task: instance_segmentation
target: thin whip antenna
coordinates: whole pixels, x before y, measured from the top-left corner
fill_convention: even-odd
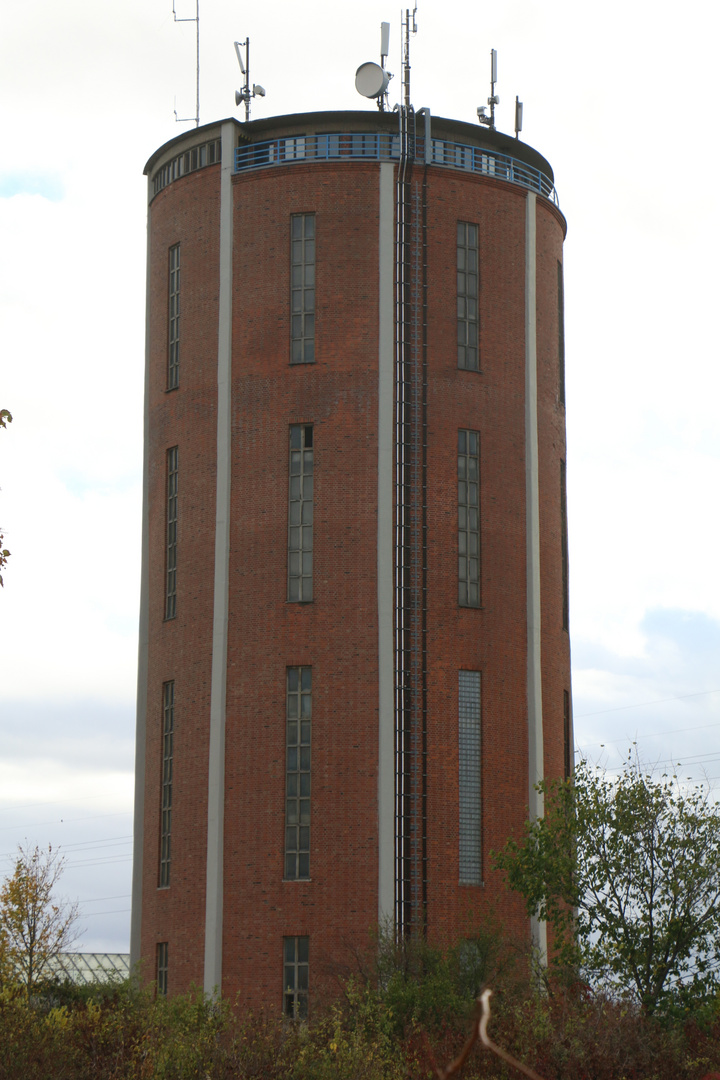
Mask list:
[[[194,117],[186,118],[179,118],[176,109],[174,111],[176,122],[187,122],[194,119],[196,127],[199,127],[200,117],[200,42],[199,19],[199,0],[196,0],[196,16],[193,18],[178,18],[175,7],[175,0],[173,0],[172,10],[175,22],[196,22],[196,112]]]

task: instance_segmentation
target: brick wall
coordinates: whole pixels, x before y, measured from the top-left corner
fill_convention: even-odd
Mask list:
[[[281,1007],[283,936],[309,935],[312,994],[363,947],[377,918],[378,641],[377,606],[378,164],[306,162],[241,174],[233,179],[232,472],[225,803],[223,992],[256,1006]],[[427,172],[428,455],[428,930],[435,940],[470,931],[493,908],[518,936],[529,933],[521,905],[506,895],[488,855],[525,821],[528,792],[525,483],[525,191],[491,178],[431,167]],[[202,983],[215,503],[219,168],[210,167],[170,184],[152,202],[150,297],[150,497],[151,603],[143,947],[152,978],[156,941],[169,941],[169,992]],[[562,258],[563,218],[547,202],[537,199],[538,399],[540,467],[543,691],[546,773],[559,776],[563,767],[563,689],[569,690],[569,644],[562,623],[559,462],[564,456],[564,408],[558,401],[557,261]],[[311,882],[283,882],[286,667],[303,665],[313,668]],[[458,886],[458,669],[482,671],[483,887]],[[313,424],[315,467],[314,601],[310,604],[287,603],[288,428],[294,423]],[[457,607],[457,432],[460,427],[479,431],[481,443],[481,609]],[[316,363],[290,365],[290,215],[311,212],[317,216]],[[478,223],[480,258],[480,372],[458,370],[456,343],[456,221]],[[157,889],[163,681],[176,679],[176,724],[171,887]],[[180,447],[178,617],[164,623],[165,453]],[[165,392],[168,247],[181,243],[181,388]],[[423,170],[415,168],[413,183],[422,199]]]

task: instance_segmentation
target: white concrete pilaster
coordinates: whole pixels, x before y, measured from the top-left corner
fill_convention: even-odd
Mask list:
[[[525,268],[525,336],[526,492],[527,594],[527,688],[528,710],[528,801],[530,819],[542,816],[544,811],[542,794],[535,790],[535,785],[544,777],[541,645],[540,525],[537,378],[536,197],[534,192],[528,192],[526,201]],[[533,941],[542,959],[546,956],[547,947],[546,924],[533,917],[532,924]]]
[[[222,148],[220,215],[220,263],[217,384],[218,388],[215,553],[208,790],[204,988],[206,994],[220,994],[222,987],[224,807],[225,743],[228,626],[231,468],[231,387],[233,210],[232,175],[234,148],[233,125],[225,122],[221,131]]]

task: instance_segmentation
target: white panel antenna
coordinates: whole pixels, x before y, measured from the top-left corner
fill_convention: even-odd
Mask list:
[[[520,101],[518,96],[516,96],[515,111],[515,132],[516,138],[519,138],[519,134],[522,129],[523,115],[523,103]]]
[[[381,22],[381,62],[384,68],[384,62],[389,54],[390,28],[390,22]]]

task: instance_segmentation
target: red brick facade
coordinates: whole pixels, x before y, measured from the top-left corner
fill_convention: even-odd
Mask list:
[[[379,275],[381,220],[378,160],[297,160],[232,175],[232,368],[223,871],[222,992],[252,1005],[281,1008],[283,937],[310,937],[310,998],[356,946],[363,947],[378,919],[378,468]],[[488,854],[525,820],[528,803],[528,653],[526,385],[526,216],[529,190],[506,179],[417,161],[411,185],[426,204],[427,444],[427,933],[436,940],[471,931],[494,908],[516,934],[529,933],[521,905],[505,892]],[[221,175],[228,161],[179,176],[152,197],[149,222],[149,264],[146,610],[148,646],[141,678],[147,701],[138,750],[145,763],[142,845],[136,856],[135,915],[146,978],[154,978],[157,942],[168,942],[168,992],[204,984],[209,746],[215,590]],[[563,622],[560,462],[565,458],[565,409],[559,398],[558,261],[562,260],[565,221],[551,200],[536,196],[537,399],[544,759],[546,776],[563,774],[563,693],[570,690],[569,640]],[[310,881],[284,881],[286,669],[312,666],[312,768]],[[482,672],[482,852],[484,885],[458,885],[458,669]],[[314,425],[314,600],[308,604],[288,603],[288,431],[291,424]],[[457,433],[462,428],[480,432],[481,608],[458,607]],[[316,214],[316,363],[290,364],[290,215]],[[457,368],[456,222],[478,224],[480,271],[480,372]],[[159,889],[163,683],[175,682],[170,886]],[[165,621],[166,454],[179,447],[177,616]],[[180,244],[180,372],[178,389],[166,390],[168,326],[168,251]],[[328,131],[375,129],[374,115],[322,114]],[[151,181],[158,167],[204,136],[201,128],[159,150],[147,167]],[[292,131],[291,117],[249,125],[256,142]]]

